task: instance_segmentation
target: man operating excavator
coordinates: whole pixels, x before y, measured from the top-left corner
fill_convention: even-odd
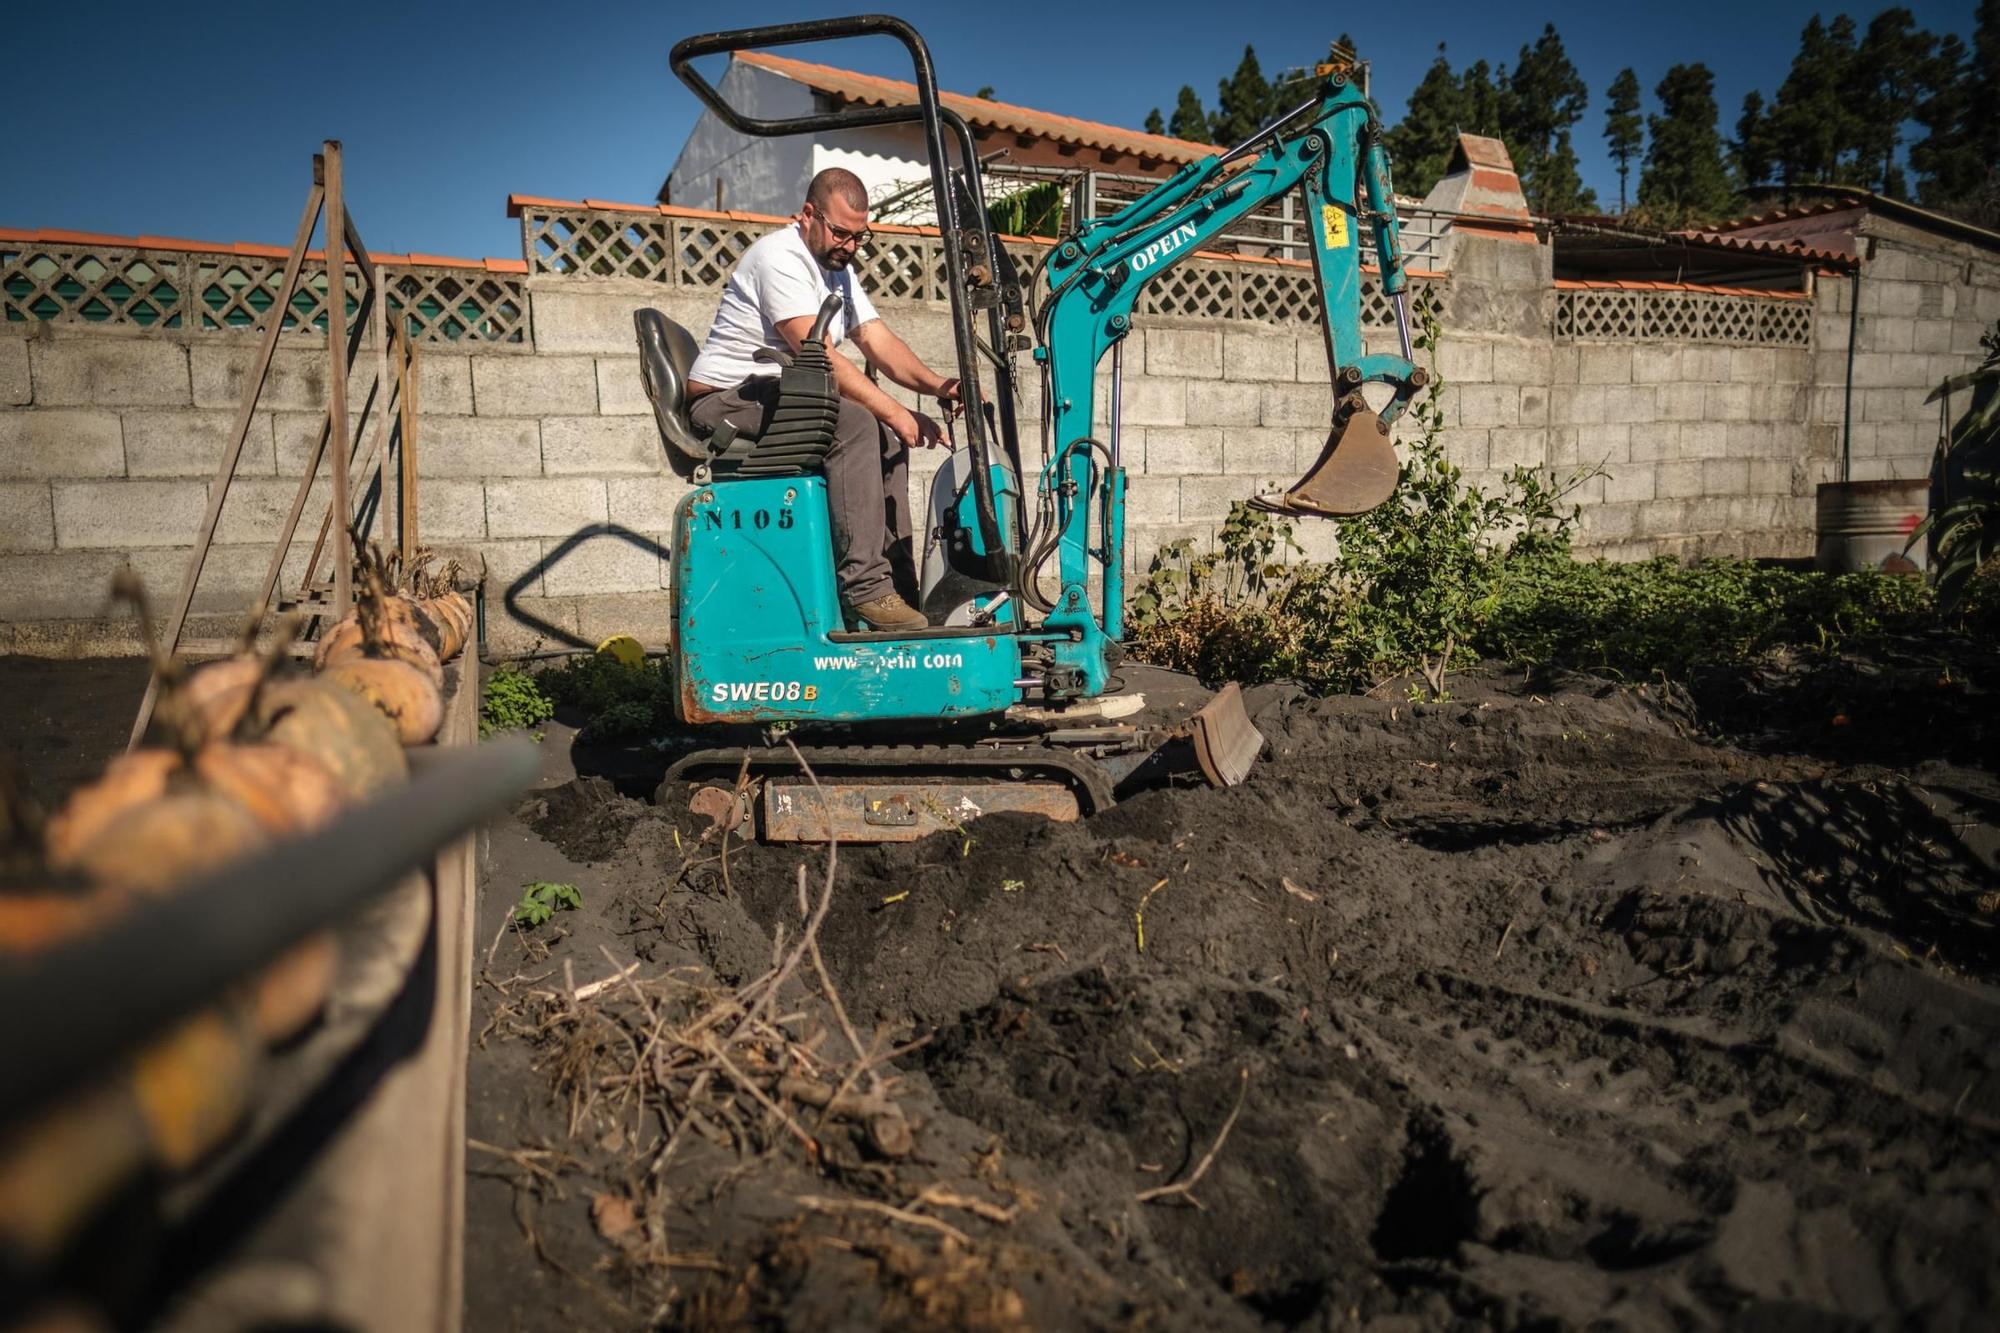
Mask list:
[[[779,363],[755,358],[760,349],[796,353],[829,293],[841,297],[841,307],[825,333],[829,347],[851,336],[870,366],[899,386],[950,405],[959,398],[959,381],[934,372],[881,320],[851,266],[869,237],[867,192],[856,174],[832,167],[814,175],[794,224],[763,236],[746,251],[726,284],[713,324],[689,373],[690,418],[696,428],[709,433],[726,423],[748,433],[761,430],[777,404]],[[924,629],[927,619],[911,606],[919,594],[908,493],[908,450],[945,443],[936,420],[903,407],[845,357],[830,357],[840,398],[838,422],[824,465],[840,599],[856,618],[873,630]]]

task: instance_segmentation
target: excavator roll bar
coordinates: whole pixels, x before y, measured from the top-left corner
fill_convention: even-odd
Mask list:
[[[979,159],[969,125],[940,103],[931,55],[921,35],[909,24],[890,15],[870,14],[724,31],[685,38],[672,48],[670,63],[675,75],[730,127],[746,135],[763,138],[921,121],[943,246],[977,520],[988,578],[1019,593],[1020,564],[1002,535],[990,467],[986,398],[979,373],[979,342],[972,323],[972,310],[982,306],[989,314],[989,347],[1006,347],[998,281],[1006,274],[985,213]],[[912,58],[918,98],[917,106],[853,107],[838,111],[779,118],[755,118],[735,109],[691,63],[697,58],[751,49],[875,35],[889,36],[903,44]],[[1016,476],[1021,476],[1012,383],[997,375],[995,400],[1005,447]],[[948,126],[959,150],[961,191],[955,191],[944,134]]]

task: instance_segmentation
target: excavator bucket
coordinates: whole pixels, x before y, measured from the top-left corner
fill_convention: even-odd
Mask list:
[[[1247,777],[1261,750],[1265,739],[1250,720],[1244,707],[1239,686],[1232,682],[1225,685],[1190,719],[1189,732],[1201,772],[1213,787],[1237,786]]]
[[[1373,411],[1357,410],[1348,416],[1345,426],[1331,434],[1321,456],[1302,479],[1286,491],[1253,497],[1251,506],[1268,512],[1309,517],[1347,517],[1367,513],[1393,495],[1399,476],[1399,464],[1386,423]]]

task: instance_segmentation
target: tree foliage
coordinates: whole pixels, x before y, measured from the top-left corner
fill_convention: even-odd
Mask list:
[[[1619,211],[1621,215],[1629,209],[1627,184],[1632,167],[1641,160],[1644,144],[1644,125],[1641,113],[1641,86],[1634,70],[1629,67],[1620,71],[1608,89],[1604,134],[1611,157],[1617,165],[1619,178]]]
[[[1697,62],[1672,66],[1654,90],[1662,112],[1648,118],[1649,145],[1638,191],[1639,203],[1655,225],[1680,226],[1719,218],[1733,209],[1735,195],[1723,157],[1713,74],[1705,65]]]
[[[1770,116],[1766,115],[1762,95],[1754,90],[1745,95],[1736,129],[1736,136],[1730,146],[1740,184],[1747,189],[1764,182],[1770,175],[1773,163],[1773,151]]]
[[[1385,133],[1384,143],[1394,163],[1395,176],[1402,190],[1424,196],[1448,170],[1462,120],[1463,89],[1448,60],[1441,42],[1436,56],[1408,100],[1406,113],[1400,122]]]
[[[1195,143],[1211,143],[1207,115],[1195,90],[1190,85],[1182,85],[1175,108],[1168,122],[1168,133],[1176,138]]]
[[[1588,86],[1569,59],[1553,24],[1548,24],[1532,46],[1523,45],[1511,75],[1505,76],[1499,111],[1502,139],[1507,143],[1531,209],[1548,215],[1595,209],[1595,194],[1582,184],[1570,133],[1588,106]]]
[[[1266,123],[1273,113],[1274,91],[1262,72],[1253,47],[1246,45],[1240,62],[1231,77],[1219,81],[1217,109],[1210,118],[1210,142],[1227,148],[1247,139]]]
[[[1165,135],[1167,131],[1167,126],[1158,107],[1150,109],[1144,123],[1144,129],[1146,133],[1156,135]]]

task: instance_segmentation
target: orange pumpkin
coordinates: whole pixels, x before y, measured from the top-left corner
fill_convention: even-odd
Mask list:
[[[359,657],[337,661],[324,671],[322,678],[347,688],[376,708],[397,727],[399,741],[406,746],[426,743],[436,736],[443,719],[443,702],[437,686],[419,670],[403,660],[389,657]]]

